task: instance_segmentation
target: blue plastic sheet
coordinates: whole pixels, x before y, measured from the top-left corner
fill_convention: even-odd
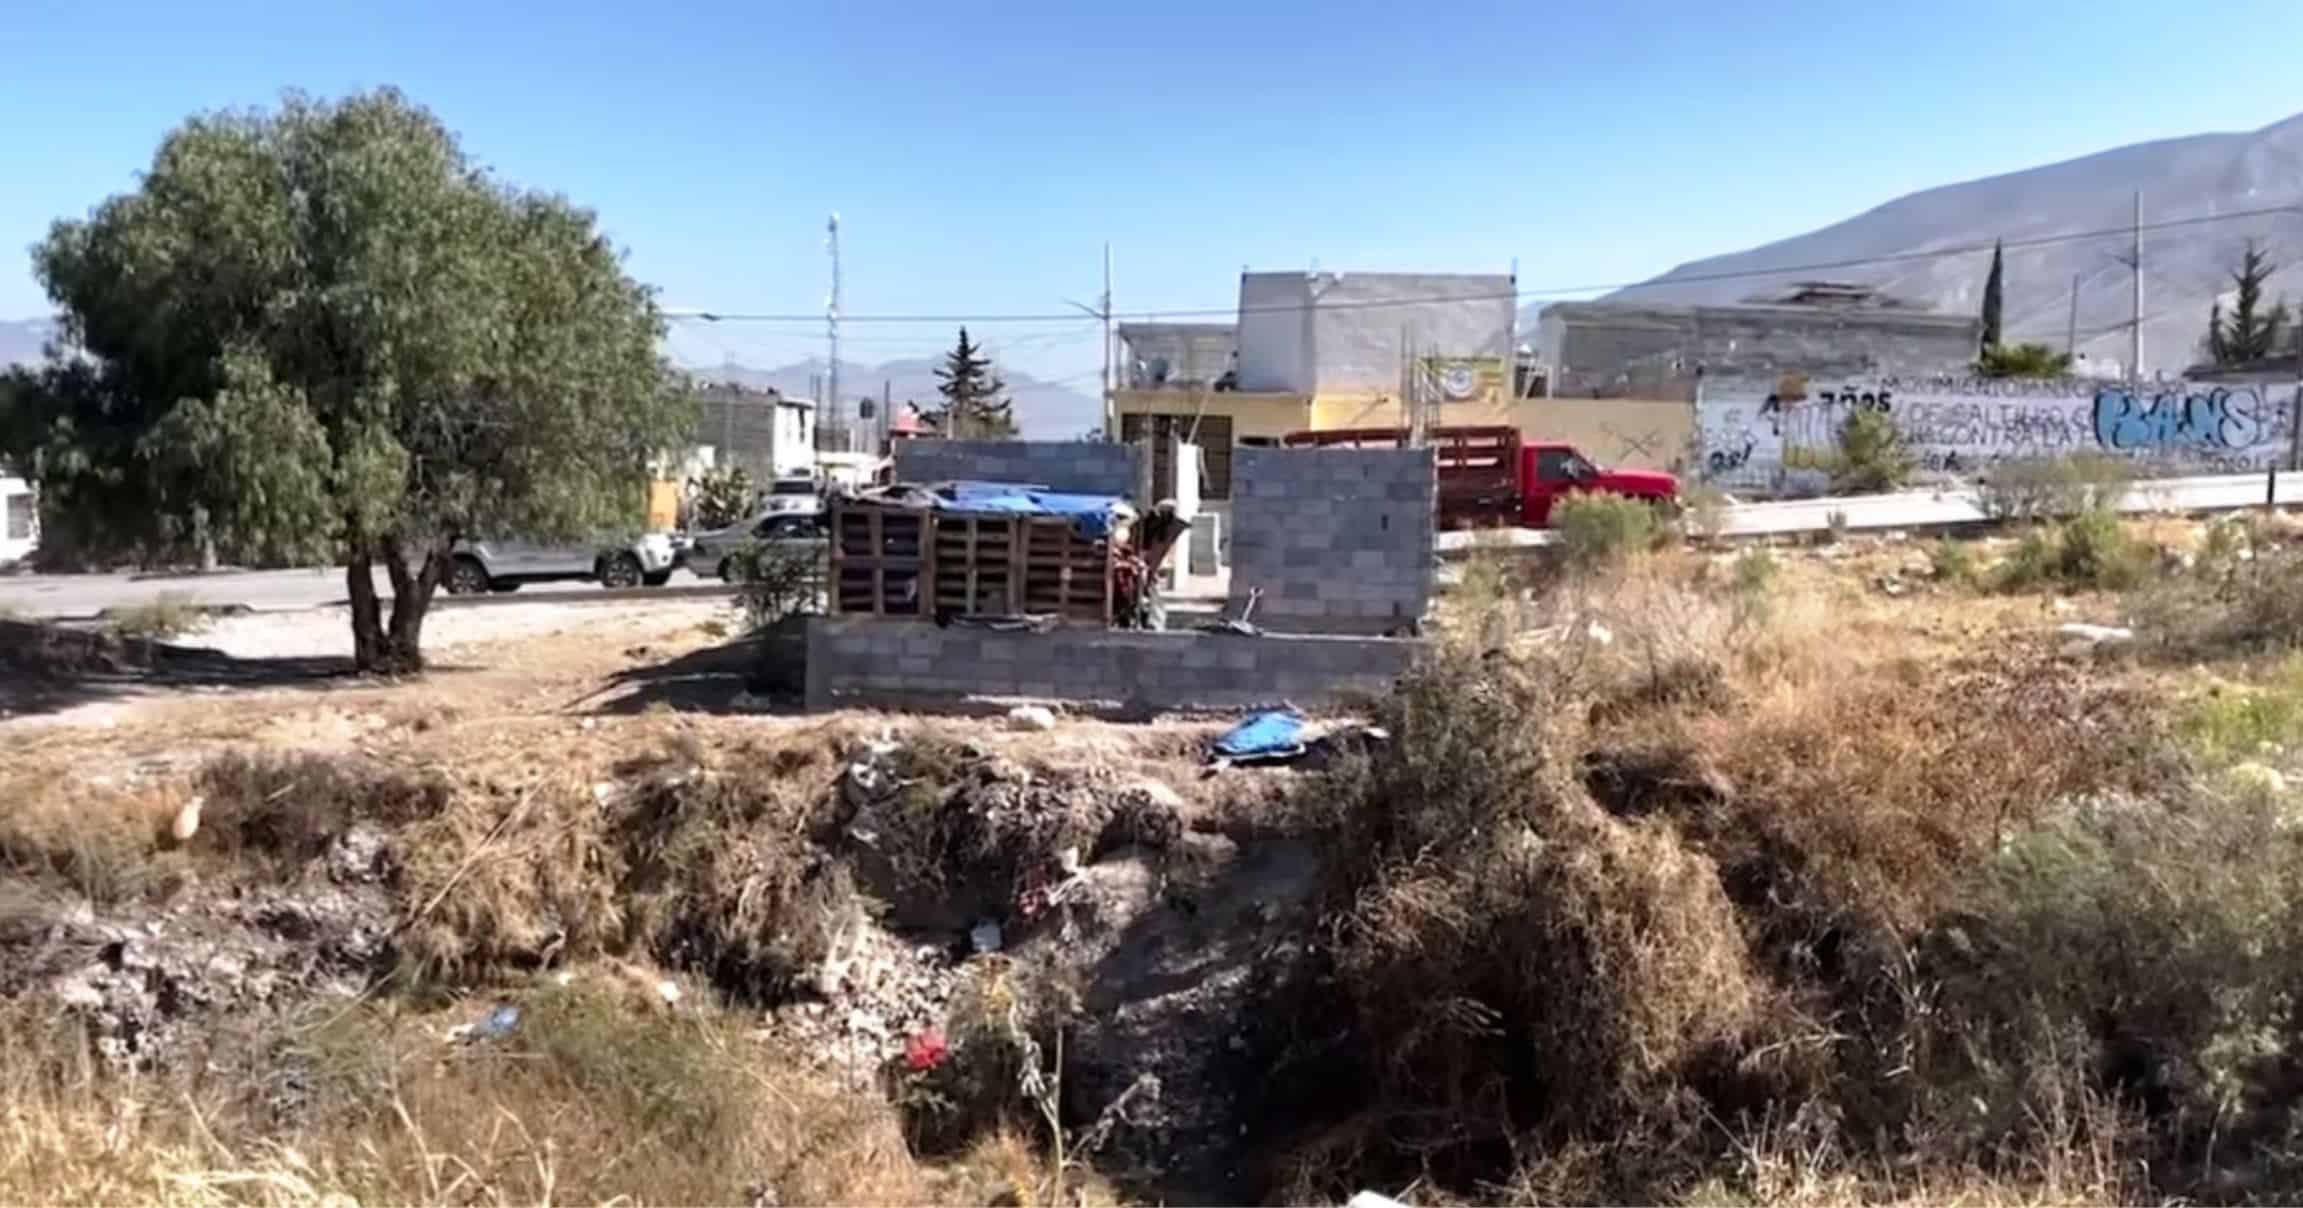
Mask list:
[[[1055,492],[1025,484],[971,481],[950,483],[943,492],[953,506],[970,511],[1069,517],[1077,531],[1088,538],[1106,538],[1113,528],[1114,514],[1124,501],[1115,496]]]
[[[1307,719],[1292,710],[1271,710],[1254,714],[1240,721],[1216,740],[1212,750],[1218,758],[1234,762],[1290,759],[1304,754]]]

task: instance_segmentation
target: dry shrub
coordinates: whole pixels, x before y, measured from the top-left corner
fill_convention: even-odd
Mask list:
[[[148,601],[105,610],[103,615],[110,633],[131,641],[170,640],[206,629],[210,623],[210,616],[188,593],[165,592]]]
[[[78,894],[103,907],[163,896],[181,882],[188,869],[180,855],[159,850],[180,802],[173,795],[155,790],[105,787],[77,781],[61,782],[28,774],[0,777],[0,870],[31,885]]]
[[[240,1088],[189,1076],[163,1083],[110,1078],[79,1061],[77,1030],[58,1019],[45,1029],[14,1026],[0,1068],[7,1126],[0,1140],[0,1201],[472,1205],[528,1203],[929,1203],[965,1188],[926,1180],[905,1149],[893,1110],[877,1094],[844,1088],[811,1073],[805,1056],[755,1041],[744,1019],[705,1008],[672,1016],[628,1013],[613,999],[570,988],[530,996],[517,1031],[499,1040],[444,1048],[431,1021],[364,1013],[323,1022],[275,1054],[297,1089],[295,1112],[284,1119]]]
[[[2257,1159],[2248,1144],[2293,1127],[2297,1031],[2289,996],[2303,976],[2303,943],[2296,939],[2303,888],[2303,850],[2289,829],[2292,803],[2267,792],[2197,790],[2154,802],[2113,796],[2076,803],[2018,836],[1961,880],[1958,903],[1932,964],[1940,985],[1934,1007],[1958,1027],[1960,1044],[1936,1046],[1944,1068],[1923,1071],[1942,1091],[1962,1093],[1993,1110],[1962,1113],[1980,1142],[2037,1108],[2022,1093],[2026,1086],[2074,1070],[2158,1124],[2178,1159],[2211,1160],[2212,1134],[2222,1132],[2223,1160],[2241,1167]]]
[[[2288,650],[2303,642],[2303,569],[2303,550],[2263,544],[2244,550],[2247,556],[2224,559],[2203,558],[2196,574],[2164,579],[2142,595],[2135,608],[2140,629],[2163,652],[2179,659]]]
[[[393,829],[434,817],[447,808],[453,790],[439,772],[402,769],[357,756],[298,753],[281,754],[254,750],[225,753],[201,766],[194,788],[206,799],[201,814],[199,850],[233,861],[262,857],[297,866],[324,854],[333,840],[356,823],[366,822]]]
[[[642,951],[675,968],[697,971],[740,998],[769,1000],[784,992],[799,969],[823,957],[848,896],[846,883],[812,843],[828,823],[837,748],[831,736],[818,733],[712,751],[679,735],[657,757],[621,769],[620,784],[555,774],[466,804],[412,829],[407,845],[409,921],[402,948],[411,972],[423,980],[466,981],[565,959]]]
[[[1562,705],[1549,667],[1497,659],[1430,661],[1413,671],[1378,716],[1394,739],[1373,763],[1341,769],[1324,788],[1339,813],[1332,856],[1335,944],[1326,981],[1304,1032],[1332,1036],[1317,1062],[1319,1089],[1303,1092],[1344,1120],[1297,1152],[1296,1173],[1434,1175],[1452,1187],[1505,1176],[1513,1149],[1643,1126],[1683,1142],[1700,1131],[1701,1111],[1684,1092],[1749,1032],[1767,995],[1749,967],[1742,935],[1711,861],[1684,848],[1670,830],[1622,823],[1604,815],[1580,791],[1561,740]],[[1410,1168],[1386,1165],[1414,1154]]]
[[[1990,850],[2041,806],[2072,794],[2147,778],[2157,763],[2160,735],[2150,711],[2112,692],[2080,687],[2053,662],[2034,660],[2025,667],[1978,659],[1963,668],[1937,670],[1911,681],[1874,676],[1844,682],[1834,695],[1798,690],[1756,696],[1734,711],[1660,718],[1642,734],[1647,742],[1680,749],[1698,781],[1724,780],[1734,791],[1724,808],[1699,798],[1678,820],[1720,862],[1736,900],[1758,909],[1775,939],[1803,945],[1844,924],[1909,932],[1929,917],[1951,872]]]
[[[725,991],[748,1001],[773,1001],[787,994],[801,973],[824,959],[852,914],[853,887],[846,869],[816,843],[835,821],[836,750],[828,740],[741,749],[709,766],[660,772],[646,781],[620,810],[609,837],[625,864],[620,890],[628,933],[668,965],[699,972]]]

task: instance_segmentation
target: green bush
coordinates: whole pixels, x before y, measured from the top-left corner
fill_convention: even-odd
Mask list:
[[[821,609],[827,576],[828,547],[820,543],[749,542],[729,556],[730,576],[736,586],[736,600],[745,610],[747,622],[754,631],[764,629],[792,615]]]
[[[717,529],[733,524],[749,515],[755,492],[752,480],[747,470],[741,465],[711,468],[692,481],[689,488],[690,527],[698,529]]]
[[[1972,548],[1966,543],[1947,538],[1937,542],[1930,550],[1931,577],[1938,582],[1961,584],[1972,582],[1977,574]]]
[[[1734,562],[1732,583],[1737,595],[1745,597],[1763,597],[1770,591],[1779,570],[1779,565],[1768,548],[1764,546],[1754,546],[1741,553]]]
[[[2148,576],[2153,559],[2149,547],[2128,534],[2117,515],[2105,510],[2090,510],[2027,533],[1999,572],[1996,586],[2003,591],[2018,591],[2050,585],[2082,590],[2122,591],[2139,586]]]
[[[1587,568],[1607,564],[1648,546],[1657,528],[1654,508],[1642,501],[1600,492],[1578,492],[1556,503],[1551,516],[1563,556],[1570,567]]]
[[[1837,455],[1830,460],[1831,490],[1839,494],[1871,494],[1897,490],[1907,482],[1915,466],[1891,417],[1885,412],[1865,407],[1852,411],[1841,425]]]
[[[2285,746],[2303,743],[2303,661],[2289,660],[2264,684],[2239,687],[2220,687],[2190,702],[2178,716],[2177,733],[2210,760],[2219,763],[2255,757],[2266,745]]]
[[[2083,452],[2055,458],[2007,460],[1992,465],[1977,484],[1978,505],[1987,516],[1999,520],[2032,520],[2114,508],[2126,494],[2134,477],[2134,466],[2125,459],[2097,452]]]

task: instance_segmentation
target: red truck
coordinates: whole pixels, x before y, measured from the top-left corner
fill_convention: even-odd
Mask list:
[[[1438,519],[1443,529],[1512,525],[1535,528],[1548,527],[1553,506],[1564,495],[1578,491],[1598,491],[1663,504],[1677,500],[1676,477],[1665,472],[1600,468],[1567,442],[1525,441],[1516,427],[1498,426],[1440,428],[1431,432],[1428,442],[1437,455]],[[1407,442],[1407,431],[1395,428],[1298,431],[1282,439],[1285,447],[1399,448]]]

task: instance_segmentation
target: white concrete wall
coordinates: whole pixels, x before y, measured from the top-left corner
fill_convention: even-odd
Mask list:
[[[26,480],[14,477],[0,477],[0,566],[28,557],[37,544],[39,531],[38,514],[31,486]]]
[[[1243,273],[1240,281],[1238,327],[1239,387],[1242,391],[1265,391],[1304,394],[1312,392],[1310,332],[1311,275],[1293,271]]]
[[[2156,463],[2170,471],[2205,474],[2255,471],[2280,463],[2288,455],[2296,386],[2160,382],[2134,387],[2073,379],[2041,381],[1942,379],[1903,383],[1890,379],[1834,385],[1812,382],[1804,399],[1786,403],[1761,385],[1710,387],[1696,410],[1700,453],[1695,472],[1726,487],[1756,490],[1799,488],[1818,475],[1800,464],[1836,451],[1839,429],[1852,409],[1877,407],[1886,409],[1922,471],[1971,476],[2001,461],[2099,451]]]
[[[1322,273],[1280,272],[1242,274],[1238,333],[1241,390],[1340,395],[1397,392],[1401,379],[1403,343],[1411,342],[1421,357],[1498,358],[1507,356],[1514,308],[1511,279],[1505,274]]]

